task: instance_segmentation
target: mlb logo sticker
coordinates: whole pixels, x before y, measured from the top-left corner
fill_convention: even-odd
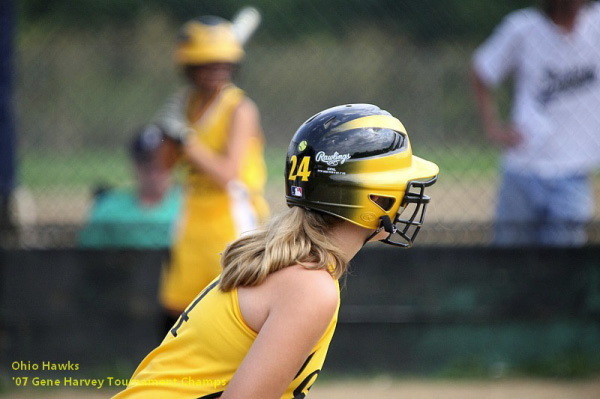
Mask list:
[[[291,192],[292,196],[301,197],[302,197],[302,188],[297,186],[291,186]]]

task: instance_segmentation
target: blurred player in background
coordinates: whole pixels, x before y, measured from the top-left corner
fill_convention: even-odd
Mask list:
[[[135,186],[126,188],[109,188],[101,190],[95,194],[95,201],[85,226],[80,234],[79,243],[80,247],[99,248],[113,247],[120,248],[169,248],[172,240],[173,227],[180,211],[182,200],[181,188],[173,184],[170,168],[163,163],[162,144],[165,139],[163,132],[155,125],[148,125],[135,134],[130,144],[129,151],[135,175]]]
[[[581,0],[544,0],[542,10],[531,7],[507,15],[488,40],[476,50],[473,59],[473,83],[480,113],[489,139],[503,147],[502,180],[496,214],[495,243],[502,246],[519,245],[579,246],[586,242],[585,226],[593,214],[593,195],[590,183],[590,173],[600,162],[600,36],[600,3]],[[501,120],[491,90],[511,74],[514,82],[511,122],[505,125]]]
[[[181,28],[176,50],[176,61],[187,81],[188,85],[169,98],[155,121],[167,131],[172,146],[178,147],[172,153],[179,153],[187,169],[184,206],[175,242],[172,248],[170,264],[163,272],[160,290],[160,300],[165,310],[164,331],[168,331],[179,315],[196,295],[220,273],[219,257],[226,245],[242,233],[256,228],[268,216],[268,205],[262,194],[267,177],[263,156],[264,139],[257,105],[232,83],[232,76],[245,52],[229,21],[213,16],[203,16],[188,22]]]
[[[352,104],[328,109],[307,120],[295,133],[288,150],[285,172],[288,210],[272,220],[266,227],[245,234],[229,245],[222,255],[222,274],[208,285],[187,308],[159,346],[146,357],[135,372],[126,390],[115,398],[243,398],[247,399],[304,398],[320,372],[336,325],[340,298],[338,280],[345,272],[347,264],[367,242],[378,240],[404,248],[411,245],[422,224],[428,198],[424,193],[426,187],[434,183],[439,170],[436,165],[413,155],[405,128],[399,120],[374,105]]]

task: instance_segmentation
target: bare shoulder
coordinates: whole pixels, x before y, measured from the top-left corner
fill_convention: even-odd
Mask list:
[[[244,97],[237,107],[235,111],[236,116],[243,118],[250,118],[258,120],[260,119],[260,115],[258,107],[254,101],[247,97]]]
[[[323,310],[325,316],[333,314],[338,304],[339,300],[338,289],[335,281],[328,271],[324,270],[315,270],[307,269],[298,264],[284,269],[272,274],[266,282],[270,287],[271,292],[280,299],[273,303],[290,308],[312,308],[310,309],[319,308]]]
[[[240,309],[245,320],[254,331],[260,331],[269,315],[278,314],[283,318],[292,317],[294,323],[301,321],[316,327],[324,329],[330,322],[337,308],[339,301],[338,289],[335,281],[327,271],[321,270],[308,270],[301,266],[291,266],[269,275],[265,281],[259,285],[251,287],[238,287],[238,294]],[[288,320],[286,324],[291,324]]]
[[[233,115],[233,122],[232,127],[234,136],[240,137],[253,135],[260,138],[264,137],[263,136],[259,110],[256,104],[249,98],[245,97],[236,108]]]

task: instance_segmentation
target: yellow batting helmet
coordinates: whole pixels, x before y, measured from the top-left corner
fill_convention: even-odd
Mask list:
[[[350,104],[327,109],[317,114],[302,124],[293,137],[288,150],[285,173],[286,185],[286,201],[289,206],[298,206],[334,215],[368,229],[384,230],[390,234],[382,241],[389,244],[405,247],[411,246],[424,220],[425,209],[430,199],[424,193],[425,188],[436,181],[439,170],[438,165],[413,155],[407,132],[402,123],[386,111],[369,104]]]
[[[194,19],[186,23],[181,29],[179,35],[175,54],[176,62],[182,65],[199,65],[222,62],[235,64],[240,62],[243,57],[244,53],[242,45],[236,37],[234,33],[232,24],[228,21],[222,18],[214,16],[203,16]]]

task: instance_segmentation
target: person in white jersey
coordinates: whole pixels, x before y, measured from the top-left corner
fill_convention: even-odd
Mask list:
[[[580,246],[586,243],[586,225],[593,216],[594,200],[589,176],[600,161],[600,2],[580,0],[543,0],[541,8],[533,7],[515,11],[506,16],[487,40],[476,49],[472,59],[472,80],[479,112],[488,138],[504,148],[502,163],[502,178],[496,212],[494,244],[501,246],[527,245],[542,246]],[[502,122],[494,96],[494,89],[512,76],[513,92],[510,122]]]

